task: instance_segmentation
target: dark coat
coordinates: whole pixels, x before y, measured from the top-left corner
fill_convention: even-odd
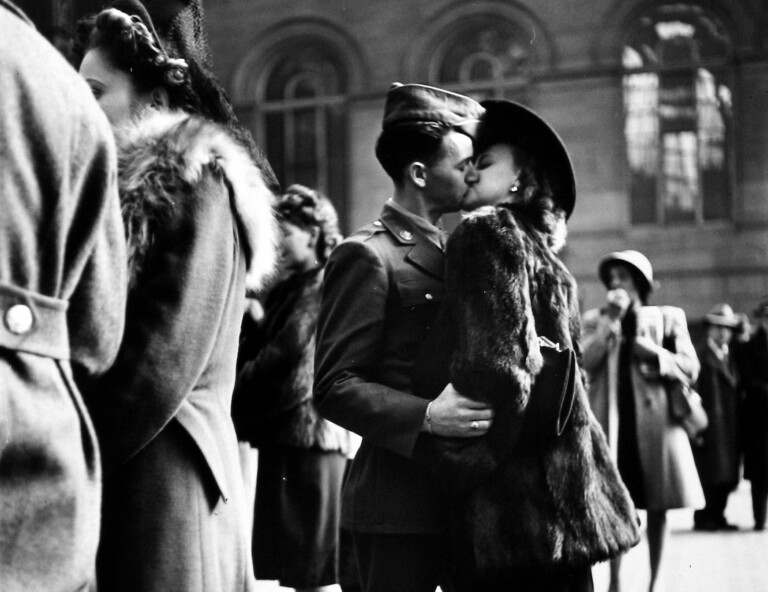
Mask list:
[[[768,479],[768,335],[760,328],[748,342],[737,349],[737,362],[744,390],[744,420],[743,425],[744,461],[744,478],[751,480],[758,480],[764,482]]]
[[[254,283],[273,262],[275,226],[271,210],[272,196],[247,153],[221,127],[181,113],[153,112],[118,134],[120,198],[129,239],[130,285],[125,336],[115,365],[88,393],[87,401],[103,450],[105,473],[104,524],[98,565],[100,584],[105,590],[192,590],[242,591],[253,586],[243,487],[236,438],[230,415],[240,324],[244,309],[248,267]]]
[[[24,590],[67,591],[79,589],[93,579],[99,530],[101,475],[96,439],[80,395],[82,388],[108,368],[116,355],[123,330],[126,279],[125,244],[115,181],[116,165],[111,129],[86,84],[54,48],[25,21],[0,2],[0,281],[0,591],[13,592]],[[17,311],[32,311],[33,325],[26,332],[12,333],[11,306]]]
[[[694,455],[697,468],[702,484],[737,484],[739,479],[740,471],[741,449],[739,439],[739,429],[740,397],[736,369],[732,355],[722,361],[707,342],[697,353],[701,364],[701,370],[696,386],[708,418],[708,426],[702,435],[701,443],[694,446]]]
[[[334,249],[326,266],[320,315],[318,323],[315,390],[319,411],[330,420],[362,436],[363,441],[352,465],[342,498],[342,526],[354,531],[388,533],[427,533],[444,531],[445,523],[440,507],[440,496],[423,470],[412,462],[411,456],[425,416],[427,401],[412,394],[411,373],[414,361],[443,296],[443,252],[388,203],[377,220],[356,232]]]
[[[314,448],[327,451],[339,451],[346,455],[349,451],[349,435],[345,430],[318,415],[313,396],[315,338],[323,275],[321,267],[306,272],[291,274],[273,287],[265,301],[263,326],[248,337],[258,342],[252,359],[242,360],[238,373],[234,397],[243,402],[240,410],[245,438],[255,446],[288,446],[306,449]],[[252,350],[249,344],[241,342],[241,352]]]
[[[447,254],[446,302],[455,331],[455,349],[451,355],[450,380],[459,392],[473,399],[488,402],[495,410],[495,419],[486,437],[476,440],[435,438],[443,471],[437,475],[450,493],[469,475],[471,485],[462,503],[464,524],[480,574],[509,574],[509,566],[537,571],[557,565],[565,567],[583,566],[618,555],[638,542],[639,534],[635,509],[612,461],[601,428],[590,411],[581,370],[577,368],[576,393],[571,417],[563,434],[555,439],[534,442],[525,436],[525,420],[532,389],[543,363],[538,336],[544,336],[579,354],[580,324],[575,280],[548,246],[548,234],[539,230],[536,217],[521,207],[509,205],[480,210],[461,223],[449,240]]]

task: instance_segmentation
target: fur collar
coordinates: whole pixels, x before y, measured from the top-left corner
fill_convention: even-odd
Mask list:
[[[129,264],[132,282],[140,270],[143,258],[153,241],[154,235],[171,205],[170,191],[183,187],[194,187],[208,170],[214,170],[222,174],[229,189],[237,218],[245,244],[247,264],[246,288],[251,291],[258,290],[273,272],[278,238],[277,226],[273,212],[274,196],[265,183],[262,174],[244,148],[239,145],[223,127],[202,118],[181,112],[149,110],[136,120],[116,131],[118,149],[120,197],[129,245]]]

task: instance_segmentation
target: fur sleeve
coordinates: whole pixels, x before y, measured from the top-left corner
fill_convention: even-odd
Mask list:
[[[481,212],[464,221],[457,229],[449,242],[447,254],[447,292],[452,313],[457,329],[457,348],[452,360],[451,370],[453,385],[465,396],[492,404],[496,411],[496,419],[489,435],[494,445],[508,449],[519,430],[521,418],[530,394],[532,378],[542,367],[530,297],[528,261],[531,257],[523,232],[511,212],[501,207]]]

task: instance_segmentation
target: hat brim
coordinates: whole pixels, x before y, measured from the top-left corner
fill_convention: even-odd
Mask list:
[[[739,319],[734,317],[728,317],[719,315],[711,314],[706,314],[704,319],[707,324],[735,329],[741,324]]]
[[[520,147],[542,167],[558,204],[569,218],[575,206],[576,196],[575,175],[570,157],[563,141],[551,126],[537,114],[521,104],[505,100],[488,100],[480,103],[486,109],[476,136],[475,148],[478,153],[496,144],[503,143]]]
[[[609,287],[608,271],[612,265],[619,264],[623,264],[629,267],[636,272],[637,277],[641,278],[644,282],[649,294],[659,287],[659,284],[647,276],[639,266],[633,261],[631,257],[624,254],[625,253],[617,252],[606,256],[600,261],[598,269],[598,275],[605,286]]]

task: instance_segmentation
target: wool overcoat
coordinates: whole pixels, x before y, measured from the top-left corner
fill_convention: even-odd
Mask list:
[[[103,530],[98,562],[99,585],[103,590],[240,592],[254,587],[250,544],[236,438],[230,412],[240,325],[243,316],[247,283],[256,284],[273,263],[276,228],[271,208],[272,196],[249,155],[222,127],[186,114],[151,110],[133,124],[117,131],[120,199],[127,232],[130,279],[125,336],[114,367],[88,391],[87,400],[103,450],[105,473]]]
[[[768,478],[768,334],[760,328],[746,344],[737,349],[737,361],[743,383],[744,401],[743,443],[744,447],[744,475],[746,479],[766,482]]]
[[[417,374],[439,376],[446,362],[435,364],[432,337],[437,333],[440,342],[453,342],[443,353],[449,355],[450,380],[461,394],[492,405],[496,414],[488,434],[481,438],[435,438],[423,434],[416,452],[449,494],[456,496],[462,526],[468,542],[466,552],[474,557],[476,573],[485,578],[510,584],[516,576],[533,574],[542,587],[555,569],[588,569],[589,564],[616,556],[640,540],[635,509],[610,457],[602,430],[590,410],[580,367],[580,322],[575,280],[552,250],[538,212],[519,203],[480,209],[462,222],[448,240],[445,307],[417,367]],[[541,336],[575,352],[576,362],[572,413],[560,437],[554,437],[555,423],[531,426],[528,422],[533,388],[543,370]],[[418,392],[432,399],[443,386],[421,377],[415,379]],[[438,454],[428,453],[432,444]],[[540,433],[548,428],[550,437]]]
[[[637,334],[651,337],[656,347],[658,363],[651,368],[644,368],[636,359],[632,363],[631,372],[637,427],[638,445],[647,509],[658,510],[688,507],[703,507],[704,499],[689,440],[685,430],[670,416],[664,380],[683,373],[692,383],[697,377],[701,367],[689,334],[683,309],[667,306],[658,307],[648,306],[640,308],[637,314]],[[620,325],[610,319],[604,310],[593,309],[584,314],[582,339],[584,366],[588,374],[590,400],[593,411],[603,427],[614,455],[616,451],[618,430],[617,380],[619,347],[622,339]],[[667,350],[662,344],[670,344]]]
[[[110,127],[84,81],[16,9],[0,0],[0,590],[7,592],[42,590],[54,592],[79,590],[93,580],[99,531],[101,472],[95,435],[80,394],[83,387],[107,369],[116,356],[123,329],[126,283],[125,244],[117,194],[115,153]]]
[[[424,471],[411,460],[413,450],[423,423],[428,402],[412,393],[411,373],[414,361],[443,296],[444,253],[393,206],[386,204],[378,220],[354,233],[333,250],[326,265],[321,308],[318,324],[315,384],[315,394],[320,412],[333,422],[362,436],[363,442],[355,457],[342,495],[342,526],[352,531],[375,533],[435,533],[444,531],[446,526],[441,509],[441,498]]]
[[[719,358],[708,341],[697,352],[702,366],[696,385],[708,418],[708,426],[702,435],[700,442],[694,444],[694,455],[698,471],[702,484],[731,484],[735,486],[739,482],[741,463],[741,448],[739,423],[741,411],[741,394],[739,390],[736,368],[732,353],[726,358]]]

